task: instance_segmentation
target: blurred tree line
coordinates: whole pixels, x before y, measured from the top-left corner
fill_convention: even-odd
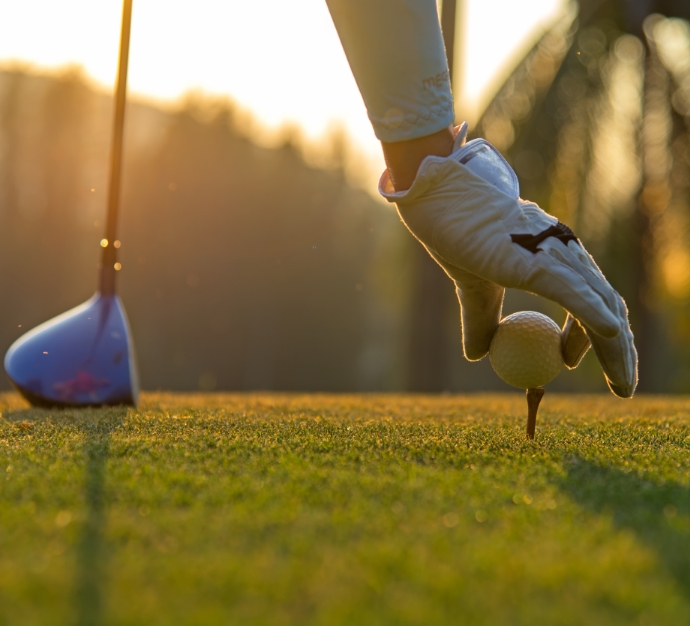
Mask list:
[[[242,131],[248,120],[229,103],[190,97],[180,110],[171,112],[136,103],[128,104],[122,210],[120,291],[132,325],[144,388],[336,390],[403,388],[405,364],[398,348],[404,328],[405,264],[395,262],[406,246],[393,212],[347,182],[337,152],[346,149],[341,137],[334,136],[327,168],[308,167],[289,135],[279,149],[258,148]],[[0,338],[3,351],[25,330],[85,300],[95,288],[100,236],[103,230],[112,106],[111,98],[88,87],[76,69],[48,78],[16,70],[0,73]]]

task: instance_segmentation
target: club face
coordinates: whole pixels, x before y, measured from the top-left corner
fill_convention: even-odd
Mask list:
[[[85,303],[33,329],[14,342],[5,356],[5,370],[17,390],[33,405],[53,407],[119,405],[136,405],[138,398],[139,386],[131,334],[124,309],[118,297],[114,295],[103,296],[98,293]]]

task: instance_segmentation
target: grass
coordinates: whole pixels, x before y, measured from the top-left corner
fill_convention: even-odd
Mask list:
[[[416,397],[402,396],[146,395],[139,409],[49,411],[28,409],[12,393],[0,397],[0,624],[155,625],[433,625],[688,625],[690,615],[690,398],[643,398],[627,402],[608,398],[547,395],[540,412],[535,443],[524,440],[525,402],[521,395]]]

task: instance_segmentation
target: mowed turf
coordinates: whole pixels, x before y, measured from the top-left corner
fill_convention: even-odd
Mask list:
[[[0,396],[0,624],[162,625],[166,624],[310,625],[401,624],[520,625],[690,625],[690,399],[559,396],[546,393],[534,442],[525,441],[525,399],[521,394],[484,396],[145,395],[139,408],[53,411],[27,409],[15,395]]]

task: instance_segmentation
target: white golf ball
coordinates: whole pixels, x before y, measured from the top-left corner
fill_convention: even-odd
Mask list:
[[[501,379],[513,386],[525,389],[540,387],[555,379],[563,365],[561,342],[561,330],[553,320],[546,316],[533,311],[525,311],[512,314],[501,321],[491,341],[489,354],[492,367]]]

